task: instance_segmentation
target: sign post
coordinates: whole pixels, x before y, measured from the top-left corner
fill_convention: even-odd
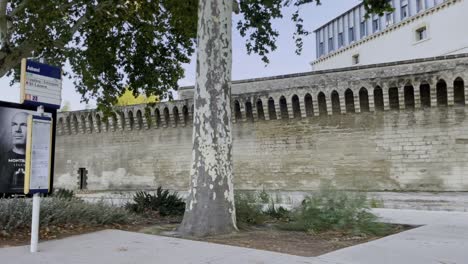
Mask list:
[[[44,116],[44,110],[41,105],[38,109],[38,115],[30,115],[28,121],[28,139],[26,149],[26,164],[25,183],[24,190],[25,194],[32,193],[33,195],[33,205],[31,231],[31,253],[37,252],[37,248],[39,237],[40,203],[40,193],[48,193],[50,190],[50,174],[52,155],[52,118]]]
[[[33,206],[31,230],[31,253],[37,252],[39,236],[40,208],[40,194],[50,192],[52,153],[53,155],[52,143],[53,141],[52,118],[44,116],[44,106],[57,109],[61,106],[61,88],[62,84],[60,68],[24,59],[23,58],[21,66],[21,103],[31,105],[37,106],[37,115],[30,115],[28,121],[28,137],[26,149],[26,169],[24,185],[24,194],[33,193]]]

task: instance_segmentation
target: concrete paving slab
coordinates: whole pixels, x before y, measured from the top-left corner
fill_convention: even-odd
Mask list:
[[[409,210],[377,209],[373,211],[388,222],[423,226],[404,232],[366,243],[339,250],[314,258],[308,258],[272,252],[180,239],[114,230],[109,230],[52,241],[40,243],[40,252],[31,255],[28,246],[0,249],[0,260],[7,260],[7,264],[28,264],[33,263],[46,264],[72,264],[95,263],[103,264],[158,263],[185,264],[212,263],[240,264],[247,263],[272,263],[351,264],[462,264],[468,263],[468,213],[458,212],[444,212]]]
[[[341,263],[356,264],[392,264],[397,263],[420,264],[464,264],[468,263],[468,213],[458,212],[443,212],[408,210],[379,209],[373,211],[383,218],[387,222],[416,225],[425,225],[414,229],[370,242],[339,250],[320,256],[319,259]]]
[[[234,264],[248,263],[263,264],[271,263],[276,264],[290,263],[305,264],[340,264],[335,262],[326,260],[320,261],[313,258],[308,258],[259,250],[222,245],[188,240],[115,230],[106,230],[99,232],[40,243],[40,252],[33,254],[29,253],[29,247],[26,246],[0,249],[0,260],[9,260],[5,263],[12,264],[89,264],[93,263],[104,264],[155,264],[159,263],[184,264],[196,264],[200,263],[213,264],[219,263]]]

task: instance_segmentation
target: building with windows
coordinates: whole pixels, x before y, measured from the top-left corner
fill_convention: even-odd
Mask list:
[[[465,27],[468,23],[468,0],[389,0],[394,8],[393,13],[387,13],[382,16],[371,15],[366,18],[363,3],[356,6],[315,30],[316,38],[316,60],[311,63],[313,70],[323,70],[355,66],[449,55],[468,52],[468,35]]]

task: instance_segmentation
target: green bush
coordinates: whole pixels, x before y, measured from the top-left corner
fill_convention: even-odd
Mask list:
[[[245,228],[252,225],[259,225],[263,224],[268,221],[273,221],[277,220],[285,222],[289,221],[290,217],[290,211],[281,206],[279,207],[275,206],[275,202],[265,190],[261,190],[263,191],[252,193],[235,193],[235,199],[236,213],[237,225],[241,228]],[[265,205],[269,206],[265,210],[264,207]]]
[[[281,206],[277,208],[274,203],[275,202],[271,201],[267,209],[264,213],[270,217],[284,222],[289,222],[291,215],[290,217],[291,212],[283,207]]]
[[[72,190],[57,188],[56,190],[55,188],[51,196],[54,197],[62,199],[67,199],[69,200],[74,198],[75,196],[74,191]]]
[[[124,207],[132,212],[139,213],[139,214],[144,213],[151,211],[157,211],[162,216],[172,216],[183,215],[185,208],[185,202],[175,193],[171,193],[167,190],[163,190],[162,187],[158,187],[156,194],[152,194],[142,191],[136,193],[133,197],[132,202],[127,203]]]
[[[138,219],[126,210],[122,208],[115,207],[107,205],[102,202],[96,203],[87,203],[78,199],[64,199],[55,197],[41,198],[40,226],[45,227],[58,225],[75,224],[80,224],[88,226],[94,226],[110,224],[128,224]],[[16,198],[12,199],[0,199],[0,230],[4,230],[9,231],[21,228],[30,228],[32,209],[32,199],[25,199]]]
[[[331,188],[322,188],[318,193],[310,197],[305,198],[300,207],[293,213],[292,222],[282,226],[286,229],[310,232],[314,233],[333,230],[356,235],[372,234],[375,235],[383,235],[389,232],[389,225],[383,223],[377,222],[377,217],[370,212],[368,204],[366,193],[352,193],[341,191]]]
[[[262,205],[259,200],[256,196],[248,193],[235,193],[235,198],[236,218],[238,227],[244,229],[251,225],[259,225],[264,223],[268,218],[262,210]]]

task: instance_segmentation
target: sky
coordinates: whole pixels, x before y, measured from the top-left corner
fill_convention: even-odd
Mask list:
[[[239,34],[235,28],[236,19],[234,16],[233,25],[233,59],[232,80],[238,80],[279,75],[302,72],[311,71],[310,62],[315,59],[315,35],[312,34],[304,38],[304,43],[303,50],[301,55],[295,55],[296,46],[292,37],[295,29],[294,24],[290,21],[291,14],[296,10],[293,8],[288,8],[284,10],[284,19],[273,21],[273,27],[278,31],[280,35],[277,40],[278,49],[269,55],[270,62],[267,66],[258,55],[253,54],[249,56],[246,51],[245,45],[245,41]],[[301,13],[304,19],[304,25],[307,30],[312,31],[356,5],[361,1],[358,0],[323,0],[322,5],[318,6],[311,4],[301,7]],[[65,101],[70,102],[71,110],[81,110],[87,107],[81,100],[81,96],[75,90],[72,80],[63,77],[62,90],[62,106]],[[0,79],[0,101],[19,102],[20,93],[19,84],[10,86],[10,80],[7,76]],[[185,71],[185,77],[179,81],[179,86],[186,86],[195,84],[195,61],[193,58],[191,63],[184,65]],[[94,101],[91,101],[89,107],[94,108]],[[65,70],[70,69],[65,65]]]

